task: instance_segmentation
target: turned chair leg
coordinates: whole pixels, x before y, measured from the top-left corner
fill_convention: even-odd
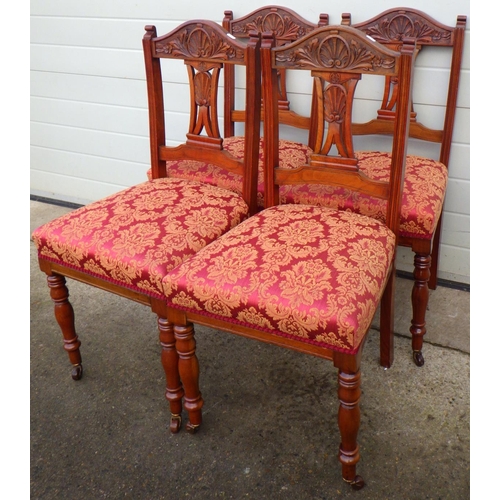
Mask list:
[[[165,372],[166,380],[166,386],[165,397],[169,403],[171,414],[169,429],[173,433],[178,433],[182,424],[182,400],[184,392],[180,378],[178,366],[178,357],[173,326],[168,320],[158,317],[159,340],[162,348],[161,361]]]
[[[380,365],[386,368],[391,368],[394,358],[394,310],[396,278],[395,268],[393,268],[380,303]]]
[[[360,425],[360,413],[359,402],[361,394],[360,383],[360,372],[359,370],[354,373],[345,373],[340,367],[338,375],[338,390],[339,404],[338,421],[341,440],[339,451],[339,459],[342,465],[342,478],[347,482],[355,489],[361,489],[365,483],[361,476],[356,475],[356,465],[360,458],[359,447],[357,441],[357,437]]]
[[[47,281],[50,291],[50,295],[54,305],[55,318],[61,329],[64,341],[64,348],[68,353],[70,361],[73,366],[71,374],[73,380],[78,380],[82,378],[83,370],[80,349],[81,342],[79,340],[75,330],[74,311],[72,306],[68,299],[69,293],[66,284],[66,279],[62,275],[52,274],[47,276]]]
[[[179,358],[179,372],[184,388],[184,407],[189,416],[189,421],[186,426],[187,430],[192,433],[197,431],[202,422],[202,414],[201,409],[203,405],[203,401],[199,387],[199,367],[198,360],[195,353],[196,349],[196,343],[194,337],[194,329],[192,324],[185,326],[174,325],[174,331],[176,342],[176,347]]]
[[[428,285],[430,274],[431,256],[427,254],[416,253],[414,260],[414,283],[412,293],[412,298],[413,316],[411,323],[410,331],[412,335],[412,341],[413,359],[416,365],[420,367],[423,366],[425,361],[422,353],[423,339],[426,332],[426,324],[425,319],[429,298],[429,289]]]
[[[442,216],[441,216],[436,227],[434,234],[432,245],[431,255],[430,276],[428,285],[430,289],[435,290],[437,287],[437,277],[439,254],[440,238],[441,234]]]

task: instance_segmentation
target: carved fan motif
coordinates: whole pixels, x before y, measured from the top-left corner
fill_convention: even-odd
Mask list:
[[[211,89],[211,75],[206,72],[198,72],[194,77],[194,83],[195,101],[198,106],[207,106],[207,107],[211,105],[210,99]]]
[[[432,42],[436,42],[442,40],[449,40],[451,35],[449,31],[442,30],[430,25],[428,22],[418,19],[413,20],[409,15],[404,14],[400,14],[390,19],[386,18],[363,31],[378,41],[393,41],[402,42],[404,38],[408,37],[417,38],[417,43]]]
[[[306,34],[306,30],[287,16],[283,16],[276,12],[272,11],[264,16],[262,15],[257,16],[251,21],[241,26],[233,25],[233,33],[247,34],[253,30],[262,33],[270,30],[277,38],[279,44],[285,43],[285,40],[294,40]]]
[[[306,46],[277,54],[276,60],[280,62],[291,62],[306,67],[315,67],[332,68],[346,70],[360,70],[373,71],[377,68],[384,68],[389,69],[394,67],[395,61],[393,57],[382,57],[372,52],[369,47],[361,44],[354,40],[349,41],[338,35],[329,35],[322,40],[315,38],[309,42]]]
[[[340,123],[344,120],[346,112],[346,93],[344,87],[337,84],[329,84],[324,91],[324,106],[325,114],[324,119],[328,122]]]
[[[294,40],[304,35],[305,34],[303,28],[285,16],[284,18],[276,13],[270,13],[262,19],[260,32],[271,31],[281,43],[284,43],[283,39],[290,40]],[[249,29],[259,29],[258,24],[254,27]]]

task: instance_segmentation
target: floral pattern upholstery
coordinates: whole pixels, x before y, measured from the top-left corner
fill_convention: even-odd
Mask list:
[[[271,207],[248,219],[206,247],[163,278],[164,292],[169,306],[224,320],[304,342],[348,353],[355,353],[370,325],[383,291],[395,250],[395,236],[385,225],[374,219],[357,214],[321,207],[291,204]]]
[[[446,166],[438,161],[422,157],[408,155],[401,210],[400,235],[404,237],[416,237],[420,239],[431,239],[438,221],[443,205],[448,175]],[[382,221],[385,219],[386,205],[384,201],[339,187],[320,185],[302,185],[280,186],[280,195],[281,203],[309,204],[351,211],[374,217]],[[241,190],[241,177],[227,172],[214,165],[203,165],[195,161],[183,161],[168,163],[168,176],[197,180],[233,190]],[[372,179],[389,181],[391,152],[357,152],[360,169]],[[281,140],[279,149],[281,168],[296,168],[306,161],[311,151],[308,147],[299,143]],[[229,151],[239,158],[243,157],[243,137],[233,137],[225,140],[225,145]],[[264,205],[263,199],[262,144],[261,139],[261,160],[259,165],[258,204],[261,209]]]
[[[87,273],[153,297],[164,299],[161,279],[173,268],[246,218],[249,208],[239,194],[216,187],[182,179],[158,179],[140,184],[73,211],[46,224],[34,231],[33,238],[38,250],[39,257]]]
[[[447,169],[445,165],[435,160],[417,156],[408,155],[406,165],[406,170],[402,197],[401,216],[399,234],[405,237],[416,237],[420,239],[431,239],[438,221],[442,209],[447,182]],[[342,187],[319,185],[296,185],[292,186],[281,186],[280,191],[281,203],[292,203],[311,204],[360,213],[384,221],[386,214],[386,202],[361,193],[353,192]],[[391,153],[371,151],[356,153],[360,170],[372,179],[388,181],[390,173]]]
[[[207,164],[194,160],[183,160],[179,161],[171,161],[167,162],[167,177],[188,179],[214,185],[241,193],[242,185],[242,178],[237,174],[232,173],[212,164]],[[279,149],[280,161],[284,168],[296,168],[306,162],[311,151],[306,145],[296,142],[284,140],[279,140]],[[224,148],[237,158],[243,158],[244,154],[244,137],[240,136],[236,136],[224,139]],[[260,142],[258,189],[258,198],[257,203],[260,208],[264,208],[264,201],[263,196],[264,188],[263,165],[263,140],[261,137]],[[151,170],[148,170],[148,178],[151,179]]]

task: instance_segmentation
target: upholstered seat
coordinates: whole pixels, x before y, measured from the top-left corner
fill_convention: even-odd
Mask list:
[[[431,239],[438,221],[441,211],[448,177],[446,166],[435,160],[417,156],[409,155],[406,164],[406,169],[401,208],[399,234],[404,237],[418,237],[424,239]],[[351,211],[384,220],[386,211],[385,202],[379,199],[339,187],[323,185],[308,184],[296,186],[281,186],[280,191],[281,203],[300,203],[317,205]],[[374,151],[364,152],[356,152],[360,171],[366,174],[370,179],[389,181],[391,161],[391,153]]]
[[[436,160],[413,155],[408,155],[401,210],[400,233],[401,237],[428,239],[432,238],[442,209],[448,176],[448,171],[445,165]],[[280,186],[280,203],[295,203],[322,206],[355,212],[383,220],[386,212],[385,204],[382,200],[335,186],[312,184]],[[204,165],[194,160],[185,160],[176,162],[170,162],[167,166],[168,176],[196,180],[236,191],[241,191],[241,177],[214,165]],[[374,180],[389,181],[391,161],[391,152],[361,151],[356,153],[361,171]],[[290,169],[297,168],[306,161],[311,152],[309,147],[298,142],[286,140],[279,140],[280,168]],[[225,147],[233,154],[242,158],[244,139],[236,136],[224,140]],[[264,205],[263,193],[264,189],[262,158],[263,146],[261,138],[259,161],[258,205],[261,210]],[[152,174],[148,170],[148,178]]]
[[[197,182],[178,179],[163,178],[149,181],[130,188],[71,212],[40,227],[33,234],[33,239],[38,249],[39,258],[80,270],[115,284],[161,299],[163,295],[161,280],[168,272],[210,242],[242,221],[248,214],[248,207],[241,196],[231,191]]]
[[[212,164],[202,163],[196,160],[181,160],[167,162],[167,174],[169,177],[194,180],[217,186],[237,192],[241,192],[242,186],[242,177]],[[311,150],[308,146],[294,141],[280,140],[279,144],[280,154],[280,160],[285,168],[298,168],[301,164],[306,163]],[[264,205],[263,150],[263,139],[261,137],[259,147],[259,168],[257,202],[258,209],[262,209]],[[236,157],[242,158],[244,153],[244,138],[240,136],[234,136],[224,139],[224,148]],[[151,168],[147,173],[149,179],[151,179]]]
[[[280,336],[298,339],[302,342],[351,354],[356,353],[372,320],[383,291],[394,253],[396,237],[384,224],[365,216],[322,207],[298,205],[281,205],[266,209],[242,223],[164,277],[163,283],[168,305],[210,317],[220,317],[240,325]]]

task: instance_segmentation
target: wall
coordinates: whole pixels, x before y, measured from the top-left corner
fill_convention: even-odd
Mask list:
[[[167,2],[156,0],[122,0],[118,2],[59,0],[32,1],[30,14],[31,48],[30,92],[31,98],[31,126],[30,191],[32,195],[63,201],[85,204],[144,180],[149,161],[147,102],[141,41],[146,24],[155,24],[160,34],[193,17],[210,19],[220,22],[226,9],[232,9],[236,17],[246,14],[267,3],[260,1],[248,0],[243,10],[240,2]],[[470,192],[470,82],[470,19],[468,19],[456,122],[450,161],[450,176],[444,213],[439,278],[470,284]],[[417,66],[415,102],[419,115],[439,125],[444,110],[439,104],[446,92],[445,71],[446,55],[435,58],[422,58]],[[342,12],[351,12],[353,22],[361,22],[389,8],[400,5],[391,1],[340,0],[336,2],[317,0],[314,5],[298,0],[289,0],[285,5],[310,20],[316,20],[321,12],[329,13],[331,23],[340,22]],[[409,0],[402,5],[423,10],[445,25],[455,26],[457,14],[470,15],[469,3],[465,0],[451,2],[419,1]],[[169,142],[174,144],[184,138],[175,134],[184,128],[175,124],[186,122],[183,109],[176,109],[174,103],[168,114]],[[413,252],[403,248],[398,257],[398,268],[405,271],[413,270]],[[174,87],[181,93],[185,88],[183,67],[177,69],[163,79],[179,84]],[[427,87],[419,86],[417,81],[430,72],[435,73],[435,84]],[[300,85],[290,88],[300,103]],[[410,144],[415,152],[421,152],[416,144]]]

